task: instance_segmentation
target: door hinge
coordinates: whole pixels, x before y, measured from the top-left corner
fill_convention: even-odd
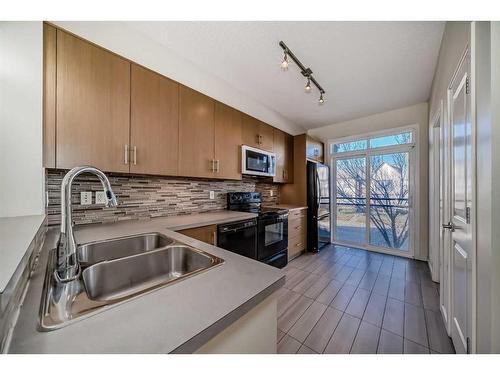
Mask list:
[[[470,94],[470,79],[468,78],[466,78],[466,94]]]
[[[466,207],[466,223],[469,224],[470,224],[470,207]]]

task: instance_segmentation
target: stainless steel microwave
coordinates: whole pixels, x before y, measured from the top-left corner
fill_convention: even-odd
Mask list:
[[[242,155],[242,174],[261,176],[268,176],[273,177],[275,176],[276,156],[274,153],[262,150],[245,145],[241,145]]]

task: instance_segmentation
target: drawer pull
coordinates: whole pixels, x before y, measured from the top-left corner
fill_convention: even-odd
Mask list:
[[[302,226],[299,226],[295,227],[296,230],[298,230],[302,228]]]
[[[297,247],[302,245],[302,243],[300,242],[298,243],[296,243],[295,246]]]

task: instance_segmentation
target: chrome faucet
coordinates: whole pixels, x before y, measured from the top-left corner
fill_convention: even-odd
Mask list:
[[[76,252],[76,245],[73,233],[71,195],[72,183],[77,176],[83,173],[92,173],[98,177],[103,187],[107,199],[105,203],[106,207],[113,206],[117,206],[118,202],[113,192],[109,181],[106,175],[99,169],[89,166],[74,167],[64,176],[61,186],[61,220],[60,235],[57,247],[57,275],[60,281],[64,282],[73,280],[79,277],[80,271],[80,266],[77,259]]]

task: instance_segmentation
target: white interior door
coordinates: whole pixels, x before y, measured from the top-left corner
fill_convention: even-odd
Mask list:
[[[470,110],[471,110],[469,89],[470,73],[470,56],[468,51],[464,56],[451,83],[449,91],[449,101],[451,132],[451,200],[451,218],[449,223],[443,226],[451,232],[451,317],[451,335],[457,353],[466,353],[470,351],[470,342],[472,327],[472,287],[473,247],[471,218],[472,204],[472,181],[473,175],[472,164],[472,130]]]

